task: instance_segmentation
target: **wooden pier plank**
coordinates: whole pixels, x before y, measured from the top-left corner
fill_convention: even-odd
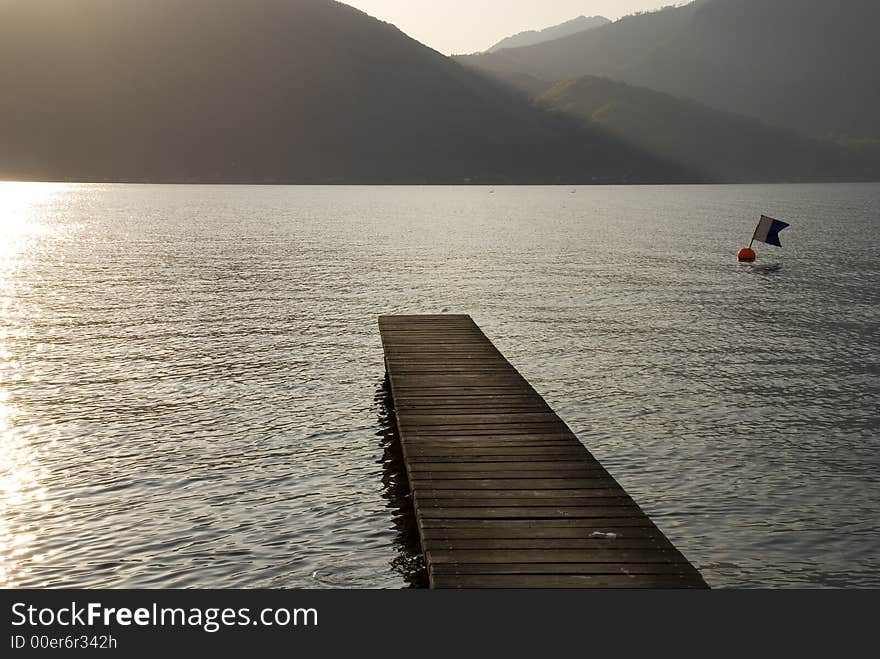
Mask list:
[[[703,588],[707,586],[697,571],[660,531],[531,386],[488,339],[468,315],[380,316],[379,326],[401,443],[431,586],[450,588]]]
[[[449,575],[439,574],[432,578],[432,587],[437,588],[498,588],[515,589],[530,588],[553,589],[591,588],[600,589],[665,589],[706,588],[702,578],[692,574],[678,575],[645,575],[629,574],[625,575],[579,574],[552,575],[542,574],[529,575],[515,574],[483,574],[473,575],[453,574]]]

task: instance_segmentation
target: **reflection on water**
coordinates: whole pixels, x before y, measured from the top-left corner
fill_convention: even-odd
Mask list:
[[[425,583],[388,401],[376,317],[384,312],[468,312],[714,586],[880,586],[880,423],[876,414],[880,401],[880,268],[874,247],[880,240],[880,185],[578,188],[496,188],[337,188],[0,184],[0,580],[11,586],[396,588]],[[780,265],[764,274],[739,267],[735,255],[763,212],[791,221],[784,250],[760,247],[757,266]]]
[[[377,389],[375,401],[378,410],[379,432],[384,450],[383,463],[385,469],[382,480],[385,495],[388,500],[397,532],[396,541],[397,555],[392,560],[392,565],[403,577],[410,587],[422,588],[428,586],[428,576],[421,549],[419,532],[415,518],[410,486],[407,478],[399,434],[394,414],[394,405],[389,383],[386,376]]]
[[[46,489],[40,484],[44,480],[37,451],[24,432],[20,431],[20,415],[9,402],[8,392],[3,389],[3,382],[7,376],[4,363],[0,362],[0,405],[0,587],[16,587],[23,572],[34,569],[20,567],[23,560],[38,564],[44,557],[35,551],[35,541],[40,530],[38,520],[52,509],[46,499]]]
[[[35,542],[41,532],[40,519],[51,511],[44,482],[46,476],[40,460],[40,452],[48,448],[46,438],[42,442],[17,406],[11,388],[23,380],[21,359],[27,358],[17,349],[26,337],[26,324],[20,304],[19,288],[28,284],[19,275],[21,264],[36,237],[43,233],[41,210],[47,201],[64,186],[28,183],[0,183],[0,587],[16,587],[23,575],[35,569],[45,558],[53,556],[58,551],[50,549],[41,554]]]
[[[782,269],[782,265],[778,263],[772,263],[768,264],[750,264],[747,269],[752,273],[760,275],[769,275],[779,273]]]

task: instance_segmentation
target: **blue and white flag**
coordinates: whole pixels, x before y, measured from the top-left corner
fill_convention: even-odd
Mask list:
[[[761,219],[756,229],[753,239],[754,240],[779,247],[782,247],[779,238],[779,233],[790,225],[787,223],[762,215]]]

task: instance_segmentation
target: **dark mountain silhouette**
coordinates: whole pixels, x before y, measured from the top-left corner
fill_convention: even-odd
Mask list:
[[[603,115],[579,96],[591,119],[546,109],[549,98],[568,104],[561,93],[533,104],[526,95],[419,44],[396,29],[346,5],[326,0],[1,0],[0,15],[0,179],[115,181],[347,183],[506,183],[670,182],[739,179],[741,158],[735,168],[710,163],[711,153],[688,154],[649,139],[623,109],[633,101],[619,89],[609,96],[618,108]],[[813,180],[821,170],[829,178],[860,178],[859,170],[830,151],[822,169],[812,165],[818,156],[803,143],[778,137],[770,142],[786,152],[758,164],[751,179]],[[651,101],[670,116],[668,125],[644,120],[658,131],[682,132],[668,101]],[[521,74],[510,79],[543,93],[546,84]],[[703,128],[722,125],[732,135],[731,124],[701,119]],[[652,22],[680,15],[661,11]]]
[[[506,38],[489,48],[486,52],[494,52],[508,48],[513,48],[533,45],[583,32],[594,28],[609,24],[611,20],[600,16],[591,17],[581,16],[567,22],[540,30],[525,31]]]
[[[598,128],[661,158],[677,162],[714,180],[733,182],[808,180],[826,181],[838,178],[878,178],[880,170],[852,150],[833,144],[812,140],[791,132],[769,126],[751,118],[719,111],[703,105],[644,88],[640,88],[603,78],[585,77],[559,83],[538,98],[538,102],[546,108],[578,117],[589,126]]]
[[[608,77],[695,100],[722,110],[746,114],[811,136],[880,139],[880,89],[875,63],[880,61],[880,39],[876,38],[880,17],[880,1],[867,0],[702,0],[686,6],[627,17],[610,25],[538,45],[459,59],[464,63],[510,80],[514,74],[551,82],[588,75]]]
[[[586,32],[531,46],[490,53],[457,57],[459,62],[494,75],[526,75],[549,84],[559,81],[589,75],[603,76],[615,79],[624,79],[633,67],[650,59],[661,45],[683,33],[695,13],[695,5],[690,5],[682,8],[673,8],[625,17],[611,24]]]
[[[342,3],[320,0],[2,0],[0,14],[0,178],[71,180],[151,180],[155,181],[408,183],[415,182],[575,182],[637,180],[688,180],[700,177],[567,119],[550,116],[513,91],[412,40],[398,30]]]

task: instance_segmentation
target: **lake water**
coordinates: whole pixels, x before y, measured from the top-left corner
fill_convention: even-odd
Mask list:
[[[15,587],[400,587],[419,582],[418,563],[384,403],[384,368],[375,318],[394,312],[469,313],[714,587],[880,587],[880,358],[880,185],[530,188],[341,188],[0,184],[0,585]],[[756,267],[735,263],[762,212],[790,221],[781,250],[761,245]]]

